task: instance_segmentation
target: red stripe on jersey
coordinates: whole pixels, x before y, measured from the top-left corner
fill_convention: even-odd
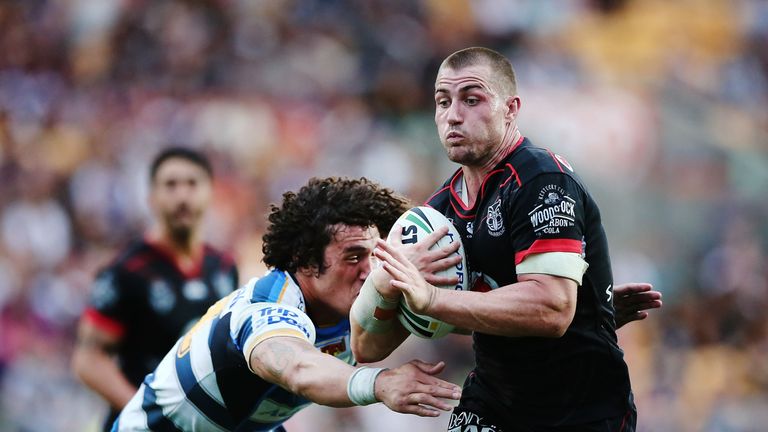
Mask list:
[[[125,326],[121,323],[113,319],[102,314],[94,308],[87,308],[83,314],[83,318],[96,327],[118,338],[123,336],[125,332]]]
[[[147,254],[143,253],[145,254],[140,254],[132,257],[126,261],[124,265],[125,269],[129,272],[137,272],[144,268],[146,264],[150,258]]]
[[[546,239],[542,240],[536,240],[528,249],[515,253],[515,264],[518,265],[529,255],[534,254],[550,252],[565,252],[582,254],[582,243],[580,240],[568,239]]]
[[[480,197],[481,201],[484,196],[485,185],[492,175],[497,174],[495,173],[503,172],[503,169],[495,170],[487,174],[482,183],[480,191],[481,193]]]
[[[192,279],[200,277],[206,253],[207,246],[203,245],[192,254],[195,256],[191,266],[186,267],[182,266],[177,256],[171,248],[160,242],[148,239],[146,239],[147,244],[149,244],[156,253],[166,258],[171,263],[172,263],[179,273],[183,275],[187,279]]]
[[[523,185],[522,184],[521,181],[517,172],[514,168],[509,162],[505,165],[511,170],[512,174],[512,175],[503,182],[499,187],[500,188],[504,187],[510,180],[514,177],[519,187]]]
[[[561,164],[560,163],[553,153],[549,149],[545,149],[552,158],[554,160],[558,167],[561,172],[565,172],[562,168]]]
[[[446,190],[449,189],[449,186],[447,186],[441,189],[436,192],[425,201],[424,204],[430,207],[429,202],[434,198]]]

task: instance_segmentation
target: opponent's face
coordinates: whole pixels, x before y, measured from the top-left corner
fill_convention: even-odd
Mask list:
[[[490,66],[483,64],[478,64],[455,70],[445,66],[439,70],[435,85],[435,101],[436,105],[435,120],[440,138],[450,160],[466,166],[481,166],[489,160],[501,144],[504,135],[514,118],[510,118],[504,97],[500,95],[493,81],[493,76]]]
[[[340,316],[347,317],[351,307],[371,269],[372,254],[379,234],[377,227],[362,227],[339,224],[333,227],[337,231],[324,251],[325,271],[314,279],[313,295]]]
[[[211,179],[203,168],[191,162],[181,158],[170,158],[163,162],[158,169],[151,186],[150,197],[150,205],[156,217],[169,233],[173,235],[187,235],[200,227],[204,213],[208,206],[212,195]]]

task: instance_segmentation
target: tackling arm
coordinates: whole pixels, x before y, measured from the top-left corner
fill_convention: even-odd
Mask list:
[[[350,399],[349,388],[370,385],[368,389],[376,401],[381,401],[394,411],[425,416],[439,416],[437,409],[446,411],[453,408],[439,398],[459,399],[460,387],[433,377],[445,367],[442,363],[434,365],[415,360],[395,369],[381,371],[369,383],[349,381],[357,369],[332,356],[322,353],[307,341],[296,337],[277,336],[260,342],[251,352],[249,364],[253,372],[268,381],[281,386],[294,393],[319,404],[336,407],[348,407],[356,404]]]

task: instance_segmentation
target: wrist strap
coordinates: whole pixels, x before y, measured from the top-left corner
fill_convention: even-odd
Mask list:
[[[353,304],[350,313],[352,317],[365,331],[373,333],[382,333],[390,331],[393,327],[395,314],[396,314],[399,301],[393,301],[385,299],[381,295],[376,289],[372,281],[372,277],[369,276],[364,283],[357,298]]]
[[[356,405],[360,406],[372,404],[378,402],[375,396],[375,380],[380,373],[386,370],[385,368],[378,368],[362,367],[355,370],[348,380],[347,387],[348,398]]]

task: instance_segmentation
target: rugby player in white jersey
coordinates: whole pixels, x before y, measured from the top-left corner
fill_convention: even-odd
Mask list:
[[[313,179],[297,192],[286,193],[280,206],[272,205],[268,230],[264,237],[264,262],[273,269],[262,278],[254,279],[214,305],[189,332],[178,341],[153,373],[148,376],[115,422],[112,431],[283,431],[282,423],[299,410],[312,402],[335,407],[343,407],[381,402],[394,411],[422,416],[436,416],[452,408],[444,399],[460,399],[460,387],[435,377],[445,366],[414,360],[394,369],[356,368],[350,345],[349,310],[371,268],[372,254],[380,233],[389,231],[395,221],[408,207],[406,199],[365,179]],[[453,263],[448,257],[452,251],[427,252],[428,244],[414,253],[427,273],[435,271],[443,262],[445,269]],[[446,282],[430,274],[431,282],[438,284]],[[433,243],[446,232],[436,231]]]

